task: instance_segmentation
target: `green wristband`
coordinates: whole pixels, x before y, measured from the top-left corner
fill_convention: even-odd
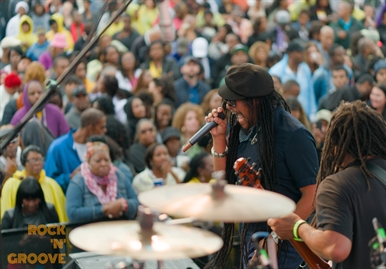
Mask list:
[[[295,224],[293,228],[294,241],[295,240],[300,242],[304,242],[303,241],[302,239],[298,237],[298,230],[300,226],[301,225],[307,222],[304,220],[298,220]]]

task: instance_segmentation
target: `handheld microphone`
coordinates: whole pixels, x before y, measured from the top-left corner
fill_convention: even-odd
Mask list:
[[[219,125],[215,122],[208,122],[210,123],[206,123],[197,133],[182,147],[182,151],[185,152],[195,144],[203,137],[212,129]],[[218,115],[219,118],[224,120],[226,116],[223,112],[220,112]]]

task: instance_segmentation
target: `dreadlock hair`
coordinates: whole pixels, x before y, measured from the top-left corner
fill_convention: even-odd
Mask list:
[[[386,139],[386,125],[384,120],[380,114],[361,101],[356,101],[351,103],[346,103],[342,102],[332,117],[328,129],[325,140],[326,141],[323,149],[320,167],[317,177],[317,188],[324,179],[329,176],[338,172],[338,169],[341,168],[346,154],[353,156],[356,161],[360,161],[360,169],[366,179],[368,188],[370,190],[370,184],[369,179],[372,175],[366,167],[366,162],[369,157],[373,157],[386,159],[386,146],[384,142]]]
[[[274,147],[274,129],[273,127],[274,111],[277,106],[281,106],[287,111],[291,111],[285,101],[279,93],[275,91],[267,96],[256,98],[247,98],[242,100],[249,109],[249,115],[255,115],[255,123],[257,132],[261,132],[262,139],[258,139],[258,143],[256,143],[256,150],[258,150],[260,158],[260,168],[262,168],[261,185],[268,190],[273,190],[274,182],[278,180],[277,175]],[[228,145],[228,155],[226,161],[226,178],[229,184],[235,184],[237,180],[233,166],[234,162],[236,161],[239,144],[239,134],[241,127],[235,114],[228,113],[227,120],[230,126]],[[216,268],[220,269],[225,268],[226,262],[232,248],[233,240],[233,235],[235,228],[233,223],[225,223],[222,235],[224,244],[220,251],[216,253],[212,259],[205,268],[209,269]],[[244,224],[240,237],[240,246],[241,250],[240,265],[242,269],[243,263],[247,264],[248,256],[245,252],[250,247],[245,247],[251,242],[245,242],[249,224]],[[225,104],[222,105],[225,109]]]

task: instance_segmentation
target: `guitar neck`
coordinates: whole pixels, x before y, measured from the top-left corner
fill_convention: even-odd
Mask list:
[[[297,241],[291,238],[290,242],[294,247],[307,264],[311,269],[331,269],[330,265],[318,256],[313,252],[310,249],[305,243]]]

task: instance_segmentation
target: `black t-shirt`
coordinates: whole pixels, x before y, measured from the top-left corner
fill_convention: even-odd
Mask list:
[[[290,198],[296,203],[299,201],[302,195],[299,189],[315,183],[319,165],[317,153],[314,139],[311,133],[294,117],[279,105],[274,112],[274,141],[276,164],[279,180],[274,182],[274,191]],[[251,144],[257,130],[255,130],[247,141],[241,142],[238,149],[238,157],[251,158],[250,163],[256,162],[256,169],[260,168],[260,161],[258,143]],[[253,223],[248,227],[247,240],[246,242],[250,242],[250,238],[254,231],[268,231],[267,222],[260,223]],[[249,256],[252,256],[254,249],[253,245],[249,245]],[[257,138],[264,140],[260,131]],[[264,206],[264,204],[256,204],[256,206]],[[291,256],[286,258],[291,260]]]
[[[275,110],[274,119],[274,142],[276,163],[279,180],[274,183],[274,191],[282,194],[290,198],[297,204],[302,195],[299,189],[309,185],[315,184],[318,170],[318,159],[316,150],[315,141],[312,135],[296,118],[280,106]],[[250,145],[254,135],[251,135],[248,141],[243,142],[239,144],[238,157],[251,157],[250,163],[255,162],[258,169],[260,166],[260,161],[258,143]],[[264,140],[261,136],[261,131],[258,138]]]
[[[349,256],[343,263],[343,268],[371,268],[370,261],[370,249],[368,246],[369,241],[376,235],[372,224],[372,220],[375,216],[384,228],[386,225],[386,187],[379,179],[373,178],[369,179],[370,183],[370,191],[368,189],[365,177],[358,166],[352,166],[334,175],[330,176],[323,180],[319,187],[316,202],[316,206],[317,228],[324,230],[331,230],[339,233],[350,239],[352,243],[352,248]],[[386,160],[378,159],[372,161],[384,169],[386,169]]]

